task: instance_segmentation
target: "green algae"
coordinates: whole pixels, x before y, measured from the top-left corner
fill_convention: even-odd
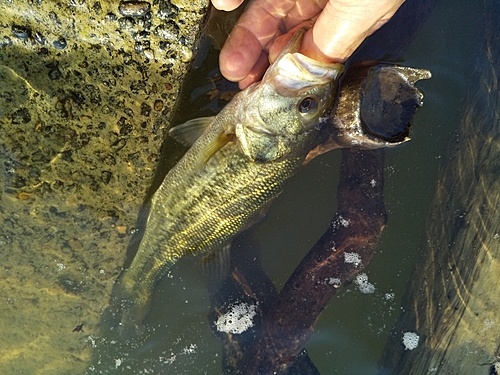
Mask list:
[[[159,160],[160,149],[186,72],[189,67],[207,9],[208,1],[170,2],[165,1],[139,2],[34,1],[0,0],[0,320],[0,367],[3,373],[55,374],[80,373],[87,367],[92,351],[92,333],[96,334],[101,311],[107,304],[113,282],[121,270],[139,211],[149,189]],[[84,332],[73,332],[74,327],[82,323]]]

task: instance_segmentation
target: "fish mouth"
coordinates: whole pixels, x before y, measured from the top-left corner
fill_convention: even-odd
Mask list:
[[[325,63],[314,60],[297,52],[295,53],[287,53],[269,70],[263,80],[268,79],[273,82],[279,94],[284,96],[291,97],[295,95],[299,92],[307,90],[314,86],[328,84],[336,81],[345,68],[342,64],[334,63]]]

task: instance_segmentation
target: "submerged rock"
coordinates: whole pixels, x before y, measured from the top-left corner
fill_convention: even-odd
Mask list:
[[[188,69],[196,42],[207,6],[206,0],[174,5],[167,2],[126,1],[122,2],[23,2],[15,0],[0,4],[0,72],[0,248],[1,266],[0,305],[1,326],[0,365],[4,373],[76,374],[83,371],[90,357],[92,337],[102,309],[107,303],[112,282],[120,272],[141,204],[151,186],[161,146],[184,75]],[[177,26],[176,38],[170,39],[168,48],[160,49],[161,38],[154,33],[155,29],[168,27]],[[74,327],[84,323],[84,332],[72,332]],[[134,49],[138,42],[147,48]]]

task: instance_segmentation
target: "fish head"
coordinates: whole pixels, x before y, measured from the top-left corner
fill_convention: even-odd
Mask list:
[[[262,81],[248,88],[248,92],[243,96],[244,108],[241,112],[242,116],[236,127],[236,136],[244,153],[251,159],[255,161],[268,161],[280,159],[288,155],[293,155],[303,152],[315,138],[314,134],[319,133],[322,123],[325,123],[336,96],[336,84],[343,70],[343,64],[329,64],[316,61],[297,52],[286,52],[279,56],[275,63],[270,66]]]

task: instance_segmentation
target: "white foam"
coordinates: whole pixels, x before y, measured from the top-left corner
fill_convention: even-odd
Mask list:
[[[256,306],[245,303],[242,303],[237,305],[233,305],[227,313],[219,317],[215,324],[218,331],[227,333],[238,334],[242,333],[253,326],[253,318],[256,314]]]
[[[375,292],[375,286],[372,284],[368,282],[368,278],[367,274],[363,273],[359,273],[356,277],[354,281],[361,293],[366,294],[371,294]]]
[[[362,261],[360,255],[356,253],[352,252],[353,253],[345,252],[344,253],[344,259],[345,263],[352,264],[356,267],[362,265]]]
[[[389,301],[394,299],[395,297],[395,293],[386,293],[385,295],[385,299]]]
[[[416,333],[412,332],[405,332],[403,335],[403,343],[405,347],[405,350],[412,350],[418,347],[419,337]]]
[[[332,277],[332,278],[327,279],[328,284],[333,286],[335,288],[340,288],[341,284],[342,284],[341,279]]]

